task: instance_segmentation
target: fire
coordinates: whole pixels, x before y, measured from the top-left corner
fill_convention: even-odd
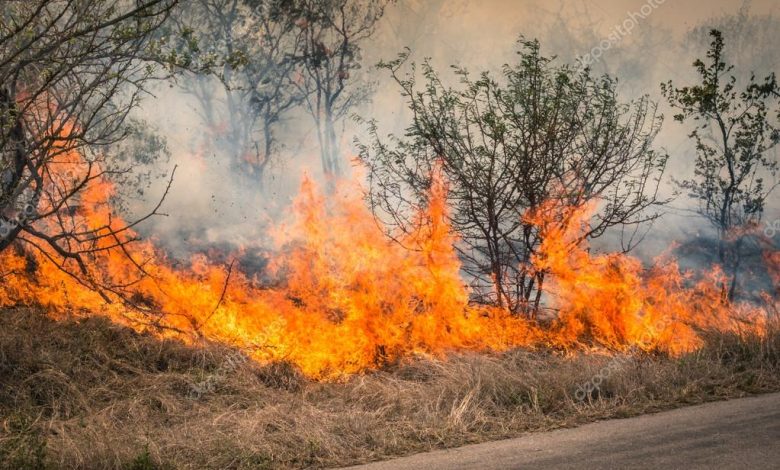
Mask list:
[[[763,256],[766,267],[775,287],[775,298],[780,297],[780,251],[774,250],[765,250]]]
[[[548,303],[559,313],[553,323],[545,327],[497,308],[471,305],[454,246],[457,242],[447,221],[446,182],[434,174],[427,207],[416,215],[418,229],[412,233],[396,233],[394,242],[385,237],[361,198],[360,188],[346,182],[327,198],[306,178],[293,205],[292,218],[273,232],[277,245],[269,262],[268,279],[258,279],[213,263],[201,255],[192,258],[187,268],[176,268],[152,242],[144,241],[90,255],[86,277],[95,286],[126,286],[107,293],[110,301],[48,260],[58,258],[50,247],[21,242],[16,249],[0,253],[4,273],[9,273],[0,287],[0,306],[39,304],[55,315],[102,314],[131,327],[194,342],[204,338],[240,347],[258,361],[290,361],[314,379],[334,380],[416,355],[440,356],[454,350],[492,350],[549,345],[562,348],[596,345],[617,351],[634,347],[677,354],[700,346],[700,331],[711,328],[737,332],[760,331],[767,313],[755,306],[729,304],[721,294],[721,275],[716,271],[700,279],[680,271],[672,258],[659,259],[654,268],[646,269],[639,260],[622,254],[590,255],[582,243],[577,242],[593,208],[546,206],[527,218],[543,230],[544,240],[533,266],[552,275]],[[109,182],[98,179],[89,185],[67,227],[75,231],[118,229],[124,225],[107,204],[114,190]],[[83,174],[88,165],[73,152],[62,161]],[[83,240],[83,247],[110,247],[120,239]],[[119,233],[122,242],[137,237],[130,229]],[[73,268],[74,260],[65,260],[62,266]]]
[[[47,261],[47,256],[55,256],[48,248],[0,253],[3,266],[28,275],[12,276],[0,287],[0,305],[39,304],[56,315],[69,315],[77,312],[100,313],[132,327],[192,340],[206,338],[241,347],[259,361],[289,360],[308,375],[320,379],[336,379],[416,354],[440,355],[455,349],[503,349],[515,344],[529,344],[536,331],[525,321],[501,311],[469,306],[467,290],[459,275],[460,265],[453,247],[455,241],[446,220],[445,183],[439,179],[432,185],[429,208],[418,215],[419,231],[399,237],[400,244],[384,238],[356,188],[346,184],[332,197],[338,202],[329,205],[311,180],[304,179],[291,222],[277,230],[277,254],[269,263],[273,287],[235,271],[226,285],[226,270],[200,255],[193,258],[188,269],[177,269],[149,242],[137,242],[121,250],[101,251],[91,259],[89,276],[97,285],[110,286],[132,283],[132,295],[123,302],[106,303],[101,296]],[[98,181],[83,192],[81,208],[72,228],[79,230],[122,227],[125,223],[112,214],[108,203],[114,189],[107,181]],[[126,239],[136,237],[130,230],[121,234]],[[116,241],[104,238],[99,243],[108,246]],[[147,275],[139,276],[139,265]]]
[[[676,355],[701,346],[700,332],[708,330],[718,330],[739,333],[761,333],[767,318],[766,310],[752,305],[727,302],[723,286],[727,285],[725,277],[717,268],[695,280],[691,272],[681,272],[675,259],[667,255],[657,258],[652,268],[646,269],[639,259],[620,253],[590,255],[585,242],[580,241],[594,208],[587,205],[580,207],[561,207],[549,202],[527,219],[542,227],[543,239],[540,253],[534,261],[535,267],[549,272],[554,279],[548,290],[559,313],[553,328],[555,339],[568,346],[580,343],[596,343],[615,350],[635,348],[647,351],[660,350]]]

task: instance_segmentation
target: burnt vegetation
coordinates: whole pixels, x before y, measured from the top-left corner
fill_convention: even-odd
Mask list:
[[[497,71],[474,72],[459,66],[444,74],[429,60],[414,64],[411,49],[369,68],[363,56],[394,0],[39,0],[0,2],[0,262],[0,343],[0,468],[289,468],[342,465],[690,404],[780,390],[778,308],[780,277],[780,220],[774,220],[780,137],[780,86],[774,73],[756,76],[728,56],[729,43],[718,29],[705,28],[710,47],[693,64],[695,79],[668,81],[635,99],[626,99],[616,77],[576,66],[545,52],[541,41],[519,38],[514,58]],[[256,245],[235,253],[211,242],[189,261],[168,260],[165,252],[139,235],[138,228],[164,213],[165,200],[176,182],[166,139],[139,117],[144,101],[166,87],[176,87],[196,103],[195,116],[211,152],[219,153],[235,178],[220,185],[260,193],[289,161],[289,145],[307,138],[289,123],[301,118],[312,124],[325,189],[321,195],[307,179],[293,209],[306,236],[285,238],[275,259]],[[676,196],[714,235],[706,268],[719,267],[725,275],[682,273],[674,260],[651,264],[626,255],[642,242]],[[406,111],[403,131],[387,135],[382,116],[355,116],[370,99],[379,75],[390,81]],[[366,173],[365,193],[339,181],[348,173],[344,144],[350,117],[366,132],[355,140],[357,163]],[[665,104],[673,108],[674,125],[687,131],[690,153],[668,154],[660,142]],[[162,190],[141,215],[124,220],[132,198],[144,198],[156,177]],[[585,294],[576,297],[552,288],[557,276]],[[668,174],[674,158],[688,163],[691,175]],[[580,396],[582,386],[608,367],[604,382]],[[553,262],[575,258],[582,263],[562,269]],[[744,17],[726,26],[738,29],[747,23]],[[427,8],[440,12],[444,2],[430,2]],[[58,275],[44,281],[45,265]],[[610,243],[616,252],[596,253]]]
[[[414,118],[402,137],[381,138],[377,122],[370,122],[372,142],[362,146],[361,159],[369,169],[369,199],[376,214],[393,229],[412,230],[411,214],[425,203],[432,175],[440,170],[448,182],[451,224],[463,241],[458,249],[477,298],[534,317],[540,310],[546,272],[532,269],[532,262],[542,241],[539,227],[525,218],[553,200],[562,208],[600,201],[602,206],[580,241],[597,238],[616,225],[624,231],[623,248],[629,250],[642,239],[644,225],[656,219],[663,201],[657,194],[668,156],[652,147],[662,121],[655,104],[646,97],[625,104],[618,98],[615,80],[607,76],[593,77],[588,70],[580,70],[542,55],[539,42],[520,40],[516,65],[506,64],[499,79],[486,72],[475,78],[464,68],[455,69],[461,83],[456,89],[446,86],[429,63],[422,64],[423,83],[417,84],[414,63],[405,74],[406,53],[394,61],[379,64],[392,75]],[[560,223],[566,225],[565,210],[560,210]]]
[[[734,66],[725,61],[723,34],[717,30],[711,30],[712,41],[706,60],[698,59],[693,63],[701,81],[697,84],[678,88],[671,82],[661,84],[663,94],[678,112],[674,117],[679,122],[693,122],[695,126],[689,136],[696,144],[695,174],[691,179],[677,180],[676,184],[698,203],[698,211],[717,231],[717,258],[729,275],[728,295],[731,300],[737,295],[741,270],[745,258],[755,250],[756,238],[750,236],[750,227],[758,227],[762,222],[768,200],[777,187],[780,168],[775,150],[780,141],[780,107],[777,99],[780,95],[780,87],[773,73],[761,79],[752,74],[747,83],[741,89],[734,74]]]
[[[138,240],[131,229],[161,212],[162,200],[140,219],[81,230],[76,217],[83,213],[82,195],[101,180],[109,179],[144,194],[144,166],[168,154],[165,142],[131,115],[152,83],[172,79],[196,99],[198,118],[213,149],[228,149],[228,160],[238,178],[233,184],[259,191],[281,160],[286,122],[299,112],[313,119],[323,172],[331,186],[343,172],[341,144],[345,119],[370,97],[372,82],[363,69],[362,51],[392,1],[302,1],[198,0],[179,6],[175,0],[131,3],[107,0],[99,2],[9,2],[4,8],[3,88],[0,98],[3,155],[0,170],[0,249],[35,249],[83,285],[134,307],[132,286],[145,275],[144,260],[133,256],[125,247]],[[553,201],[561,207],[592,205],[597,208],[588,228],[571,246],[575,247],[606,235],[619,238],[623,252],[636,248],[670,199],[659,195],[669,157],[655,142],[664,120],[649,95],[630,101],[620,98],[617,79],[571,65],[544,54],[539,41],[520,39],[516,58],[497,74],[455,67],[456,86],[427,63],[410,65],[407,51],[392,61],[379,62],[377,70],[391,78],[411,117],[403,136],[382,136],[380,120],[360,118],[370,137],[358,142],[359,158],[368,171],[368,202],[392,237],[419,229],[414,213],[426,207],[432,176],[439,173],[448,182],[448,221],[460,241],[456,246],[474,302],[497,306],[533,319],[544,313],[546,271],[532,267],[544,238],[529,216]],[[750,80],[741,91],[724,55],[725,43],[716,30],[706,60],[694,63],[702,83],[677,89],[670,81],[661,87],[666,100],[680,111],[676,120],[701,122],[690,135],[697,152],[693,177],[676,182],[700,207],[699,213],[717,230],[717,262],[728,273],[727,298],[738,299],[743,259],[759,260],[761,250],[774,250],[774,240],[755,236],[777,181],[777,85],[774,75]],[[94,269],[94,255],[107,250],[123,251],[137,268],[136,278],[117,285]],[[560,210],[557,223],[567,225],[567,211]]]
[[[621,358],[617,368],[615,356],[592,354],[566,358],[552,351],[515,350],[495,355],[475,353],[454,354],[443,360],[420,359],[388,366],[386,370],[333,385],[308,380],[287,362],[264,365],[234,359],[241,353],[211,342],[193,346],[138,333],[102,318],[54,321],[38,310],[3,310],[0,319],[0,466],[7,468],[254,468],[303,468],[348,465],[417,452],[515,436],[524,432],[549,430],[609,418],[626,417],[685,405],[780,390],[780,335],[775,329],[764,337],[742,337],[712,332],[701,351],[677,358],[648,354]],[[582,401],[575,396],[579,387],[603,370],[611,370],[607,378]],[[205,392],[193,393],[195,385],[211,384]]]
[[[41,252],[59,268],[91,289],[118,292],[121,286],[103,284],[92,272],[91,256],[108,248],[118,250],[134,240],[125,233],[135,225],[158,213],[159,203],[145,216],[129,224],[111,224],[84,231],[73,218],[79,211],[81,194],[96,181],[110,177],[120,178],[129,172],[129,167],[111,154],[116,145],[132,136],[133,130],[129,114],[137,105],[149,82],[169,76],[160,66],[165,63],[163,44],[152,38],[170,15],[176,2],[172,0],[149,0],[136,2],[106,1],[59,1],[5,2],[1,8],[0,121],[0,251],[21,246]]]

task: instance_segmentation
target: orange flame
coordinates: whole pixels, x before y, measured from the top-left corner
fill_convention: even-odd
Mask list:
[[[360,196],[361,190],[345,183],[327,200],[309,179],[304,179],[289,222],[275,231],[276,253],[268,264],[272,283],[263,282],[236,271],[226,285],[226,270],[201,255],[193,257],[188,268],[175,268],[151,242],[137,242],[121,250],[98,251],[90,260],[90,276],[101,285],[131,284],[132,296],[125,302],[106,303],[100,295],[47,261],[56,254],[44,245],[35,250],[26,245],[0,253],[4,273],[13,272],[0,287],[0,306],[37,303],[56,315],[102,314],[137,329],[194,341],[203,337],[244,348],[257,361],[289,360],[311,378],[333,380],[415,355],[441,355],[453,350],[503,350],[512,347],[546,345],[569,348],[591,343],[619,351],[634,347],[677,354],[700,346],[700,330],[711,328],[737,332],[760,331],[767,313],[755,306],[728,304],[721,294],[721,275],[716,271],[696,281],[670,258],[660,259],[652,269],[645,269],[639,260],[622,254],[591,255],[579,240],[592,208],[560,208],[551,203],[527,218],[542,229],[545,238],[533,266],[552,275],[548,303],[559,312],[551,327],[543,327],[494,307],[468,305],[469,293],[460,275],[460,264],[454,248],[456,240],[447,221],[446,184],[440,175],[434,175],[427,208],[416,215],[418,231],[396,234],[397,243],[386,239]],[[107,205],[114,188],[106,180],[96,180],[81,194],[81,207],[68,223],[73,230],[107,230],[124,226]],[[113,238],[81,242],[105,249],[118,241]],[[84,161],[74,151],[65,160],[85,172]],[[136,236],[129,229],[120,234],[122,241]],[[779,264],[776,257],[768,261],[775,270]],[[138,265],[149,275],[139,277]]]
[[[612,349],[638,348],[644,350],[662,350],[675,355],[701,346],[700,332],[713,329],[739,333],[762,332],[767,316],[765,310],[753,305],[728,303],[723,291],[724,277],[717,268],[695,281],[691,272],[681,272],[675,259],[668,256],[658,257],[651,268],[646,269],[640,260],[621,253],[590,255],[585,242],[579,241],[593,212],[593,206],[559,208],[556,204],[548,203],[527,219],[542,228],[543,240],[539,254],[534,260],[535,267],[549,272],[553,277],[549,292],[559,312],[555,326],[555,339],[569,346],[583,342],[594,342]]]

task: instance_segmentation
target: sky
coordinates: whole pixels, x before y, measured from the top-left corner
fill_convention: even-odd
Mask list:
[[[704,52],[706,42],[693,39],[689,31],[702,25],[722,23],[724,18],[746,11],[755,18],[780,17],[780,2],[776,0],[552,0],[401,0],[389,7],[374,36],[363,44],[363,64],[366,76],[376,84],[372,100],[355,110],[362,116],[377,119],[381,131],[400,133],[409,122],[404,103],[389,78],[371,67],[381,59],[392,59],[407,46],[411,49],[411,60],[419,62],[427,57],[446,79],[449,64],[463,65],[473,71],[496,70],[513,59],[516,41],[520,35],[541,40],[543,54],[556,54],[560,61],[574,62],[576,58],[600,49],[600,56],[591,65],[597,73],[609,73],[619,79],[621,95],[627,100],[646,94],[660,103],[660,83],[669,79],[682,84],[694,78],[690,63]],[[287,131],[292,138],[264,193],[226,190],[222,181],[231,177],[225,165],[197,154],[200,131],[194,118],[193,103],[175,87],[166,87],[143,106],[140,113],[168,139],[173,159],[165,165],[180,164],[179,175],[167,204],[177,216],[159,222],[156,228],[163,233],[200,230],[210,242],[260,236],[257,227],[282,212],[296,191],[303,173],[318,176],[319,164],[312,123],[304,118],[290,121]],[[754,38],[744,31],[737,32],[733,49],[742,68],[767,72],[780,66],[780,51],[771,45],[780,35],[776,20],[760,37]],[[693,149],[686,134],[691,130],[667,119],[655,145],[670,153],[669,173],[678,176],[692,173]],[[698,233],[701,223],[690,221],[690,202],[681,197],[673,206],[684,209],[671,214],[656,241],[645,248],[648,255],[659,250],[670,239],[690,238]],[[342,140],[346,159],[354,155],[353,138],[366,139],[365,129],[347,121]],[[636,19],[629,34],[612,34],[630,18]],[[770,217],[780,218],[776,196]],[[661,102],[662,112],[671,113]],[[673,190],[667,179],[665,189]]]

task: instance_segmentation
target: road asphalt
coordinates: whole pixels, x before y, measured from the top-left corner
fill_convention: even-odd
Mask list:
[[[575,469],[579,470],[596,469],[741,469],[780,469],[780,393],[776,393],[721,402],[716,402],[630,418],[609,420],[584,425],[574,428],[541,433],[531,433],[517,438],[419,454],[350,468],[362,470],[391,470],[406,469],[439,470]]]

